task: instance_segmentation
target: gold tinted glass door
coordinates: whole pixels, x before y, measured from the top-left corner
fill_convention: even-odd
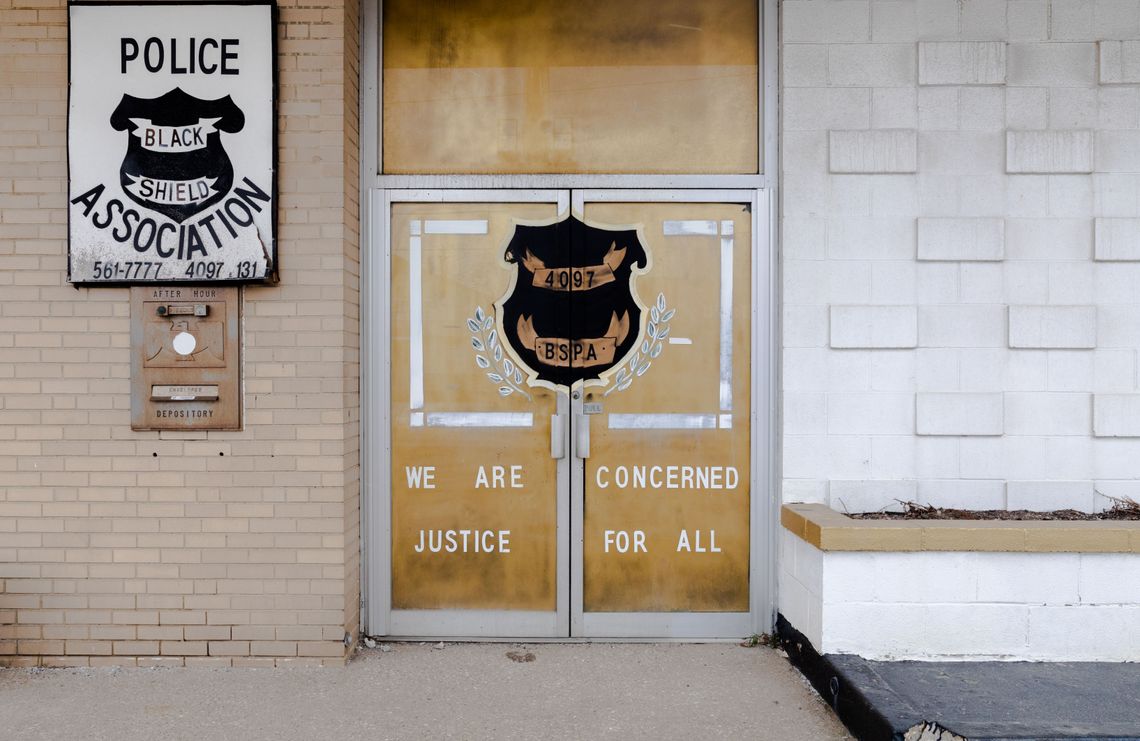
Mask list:
[[[385,173],[709,173],[738,174],[759,172],[758,4],[753,0],[658,0],[635,2],[540,0],[384,0],[382,29],[383,167]]]
[[[545,191],[389,192],[390,426],[390,602],[388,634],[410,636],[734,637],[754,633],[752,382],[754,191],[574,192]]]
[[[518,220],[552,221],[560,211],[559,203],[539,193],[548,202],[472,203],[395,202],[390,206],[391,500],[391,633],[401,635],[553,636],[567,634],[567,485],[569,476],[561,440],[558,394],[552,389],[527,385],[525,373],[505,350],[494,304],[510,283],[513,267],[503,263],[503,240]]]
[[[640,343],[602,386],[583,388],[574,408],[576,472],[581,478],[575,493],[575,562],[582,565],[575,577],[573,631],[586,636],[685,636],[746,635],[750,622],[750,563],[752,231],[752,203],[594,202],[574,194],[587,222],[634,224],[640,229],[651,256],[651,267],[636,280],[636,290],[645,307]]]

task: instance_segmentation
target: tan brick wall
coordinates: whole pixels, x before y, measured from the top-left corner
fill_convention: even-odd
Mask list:
[[[342,662],[345,631],[355,636],[359,625],[359,451],[358,4],[355,0],[279,5],[279,286],[244,289],[245,430],[238,432],[182,433],[132,432],[129,426],[129,305],[125,288],[73,288],[66,283],[66,6],[61,0],[0,0],[0,665],[266,665]]]

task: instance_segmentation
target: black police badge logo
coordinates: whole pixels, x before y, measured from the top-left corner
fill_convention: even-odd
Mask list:
[[[157,98],[147,99],[124,94],[109,122],[116,131],[128,130],[128,145],[120,170],[120,182],[126,195],[137,203],[181,223],[224,198],[235,181],[233,167],[222,144],[220,132],[235,133],[241,131],[245,123],[244,114],[228,95],[217,100],[205,100],[192,96],[177,87]]]
[[[638,343],[644,308],[637,299],[633,283],[634,276],[648,271],[650,258],[635,229],[617,229],[588,224],[572,215],[548,225],[516,225],[514,233],[502,258],[516,270],[507,295],[496,304],[504,336],[517,359],[531,370],[531,383],[568,388],[595,380],[622,362]]]

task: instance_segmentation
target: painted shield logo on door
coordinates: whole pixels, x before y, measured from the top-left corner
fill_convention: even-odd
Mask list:
[[[621,363],[639,340],[643,308],[637,298],[632,279],[649,268],[649,254],[636,229],[609,228],[584,222],[572,215],[548,225],[517,225],[503,258],[517,270],[507,296],[497,304],[501,315],[503,332],[517,358],[529,368],[536,380],[554,386],[568,387],[595,379]]]
[[[175,88],[157,98],[144,99],[125,94],[109,120],[114,130],[128,131],[128,145],[120,170],[120,182],[127,196],[144,207],[163,214],[180,223],[219,201],[229,192],[234,180],[233,166],[222,144],[220,132],[235,133],[244,128],[244,114],[229,96],[214,100],[203,100]]]

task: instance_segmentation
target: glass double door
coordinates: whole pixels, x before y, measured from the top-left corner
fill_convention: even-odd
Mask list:
[[[564,637],[731,637],[752,633],[753,488],[752,385],[754,192],[566,191],[388,191],[383,201],[387,214],[389,343],[387,552],[387,634],[409,636]]]

